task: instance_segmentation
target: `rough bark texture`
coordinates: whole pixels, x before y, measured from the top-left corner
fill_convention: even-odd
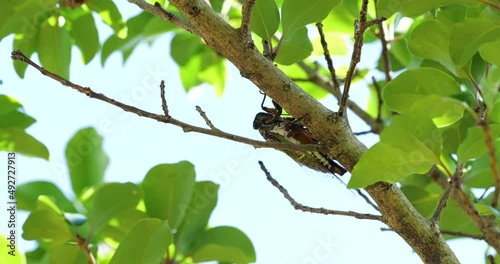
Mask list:
[[[271,62],[260,53],[253,44],[246,43],[240,31],[230,26],[202,0],[170,0],[171,4],[175,5],[197,29],[197,33],[216,51],[228,59],[239,69],[242,76],[250,80],[264,92],[280,104],[287,112],[296,117],[306,117],[301,120],[307,125],[317,138],[329,146],[329,153],[350,171],[366,150],[365,146],[353,135],[347,120],[343,118],[339,118],[337,114],[325,107],[299,87]],[[438,231],[431,225],[430,221],[420,215],[396,186],[386,183],[377,183],[366,188],[378,205],[388,226],[402,237],[426,263],[458,263],[458,260]],[[137,3],[142,0],[129,0],[130,2]]]

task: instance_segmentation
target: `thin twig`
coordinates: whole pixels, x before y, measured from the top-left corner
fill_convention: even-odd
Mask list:
[[[291,204],[296,210],[300,210],[306,212],[321,214],[330,215],[340,215],[353,217],[358,219],[362,219],[383,221],[382,217],[377,215],[368,214],[364,214],[351,211],[343,211],[333,210],[322,208],[315,208],[303,205],[295,201],[290,195],[287,190],[274,179],[264,165],[262,161],[258,161],[259,164],[262,170],[265,174],[269,182],[278,189]]]
[[[131,3],[135,4],[139,7],[145,11],[157,16],[163,20],[171,23],[181,28],[183,28],[193,33],[193,34],[200,35],[198,30],[192,23],[176,14],[166,11],[157,1],[154,6],[150,4],[143,0],[127,0]]]
[[[381,117],[382,114],[383,100],[381,88],[380,86],[374,77],[372,75],[372,81],[377,94],[378,102],[378,109],[376,121],[381,122],[382,118]]]
[[[500,252],[500,239],[499,241],[500,234],[497,229],[496,223],[489,223],[480,215],[475,207],[473,202],[467,193],[461,188],[460,184],[457,184],[451,194],[451,197],[455,202],[475,224],[481,231],[484,236],[484,240],[498,252]],[[435,165],[429,172],[428,174],[433,181],[438,184],[441,188],[445,189],[448,185],[448,177],[441,172]]]
[[[340,101],[341,96],[339,90],[335,92],[334,86],[326,76],[321,75],[316,71],[304,62],[302,61],[296,64],[307,74],[309,81],[321,87],[327,91],[331,93]],[[379,134],[383,128],[382,123],[378,122],[365,111],[354,102],[348,98],[345,105],[350,109],[368,125],[373,133]]]
[[[370,130],[367,131],[355,132],[352,133],[357,136],[364,135],[372,133],[376,133],[374,131]]]
[[[89,264],[95,264],[97,263],[95,258],[90,250],[88,246],[88,244],[84,238],[77,233],[76,234],[76,241],[78,246],[82,251],[85,255]]]
[[[340,83],[336,75],[336,71],[333,65],[333,62],[330,54],[328,48],[328,44],[327,44],[323,30],[323,23],[319,22],[315,24],[317,25],[316,26],[320,35],[320,39],[324,53],[325,60],[326,60],[331,77],[332,82],[334,86],[334,89],[340,93]]]
[[[496,263],[495,259],[493,255],[489,254],[487,257],[490,264],[496,264]]]
[[[381,212],[377,205],[372,202],[368,196],[363,193],[361,189],[355,189],[356,192],[371,206],[376,210],[379,212]]]
[[[450,181],[443,194],[434,213],[432,219],[431,217],[431,222],[436,229],[439,229],[439,224],[440,218],[450,196],[454,186],[453,182]]]
[[[205,112],[201,109],[201,107],[197,105],[196,108],[196,109],[204,120],[209,127],[213,130],[220,131],[219,129],[215,127],[211,121],[207,116]]]
[[[386,31],[387,27],[387,25],[385,21],[381,21],[383,22],[378,23],[379,31],[378,35],[377,35],[381,42],[382,48],[382,59],[385,78],[386,83],[390,82],[392,78],[392,73],[389,48],[390,50],[390,42],[387,41]]]
[[[349,95],[349,91],[352,81],[353,76],[356,68],[357,63],[359,63],[361,58],[361,53],[363,45],[363,36],[364,32],[369,26],[380,22],[386,20],[383,17],[377,18],[371,21],[367,21],[367,16],[368,0],[363,0],[361,9],[360,14],[360,19],[355,21],[354,46],[352,54],[351,59],[350,65],[345,79],[344,88],[341,99],[339,105],[338,115],[342,117],[344,114],[347,102]]]
[[[493,194],[491,206],[495,208],[498,206],[498,201],[500,194],[500,175],[497,162],[496,155],[495,146],[492,138],[490,129],[487,122],[481,122],[481,126],[485,135],[485,143],[487,147],[488,151],[489,161],[494,182],[495,186],[494,192]]]
[[[253,6],[256,0],[244,0],[242,10],[242,19],[240,28],[240,32],[241,36],[246,40],[244,41],[248,44],[252,44],[251,27],[251,19]]]
[[[326,147],[325,145],[315,144],[295,144],[275,142],[267,142],[250,139],[225,132],[217,130],[208,129],[191,125],[178,120],[170,116],[160,115],[148,112],[112,99],[103,94],[94,92],[92,89],[75,84],[67,80],[56,74],[46,70],[32,61],[24,55],[21,51],[18,50],[13,52],[11,57],[13,60],[17,60],[25,62],[39,71],[43,74],[59,82],[63,85],[71,88],[90,97],[113,105],[127,112],[130,112],[142,117],[153,119],[160,122],[167,123],[177,126],[183,129],[184,132],[195,132],[222,138],[237,142],[243,143],[254,146],[256,148],[272,148],[282,150],[311,151],[314,150],[324,151]]]
[[[482,235],[469,234],[461,232],[452,231],[444,230],[440,230],[440,233],[443,234],[460,237],[464,237],[481,240],[484,240],[484,236]]]
[[[486,0],[477,0],[477,1],[487,5],[495,9],[500,10],[500,5],[498,4],[493,3]]]
[[[165,116],[168,117],[169,117],[168,105],[167,104],[165,96],[165,83],[163,79],[160,84],[160,89],[161,93],[160,94],[162,102],[162,108]]]

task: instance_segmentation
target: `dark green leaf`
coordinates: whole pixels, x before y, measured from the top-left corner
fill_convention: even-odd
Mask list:
[[[105,153],[102,147],[102,137],[96,132],[94,128],[85,128],[77,132],[68,143],[65,152],[66,159],[70,175],[73,190],[77,197],[80,197],[85,189],[90,187],[94,187],[102,183],[104,178],[104,173],[109,162],[109,158]]]
[[[500,40],[499,40],[492,42],[488,42],[481,45],[479,49],[481,55],[483,59],[491,63],[497,65],[495,66],[500,67],[500,53],[498,52],[498,48],[500,45]]]
[[[222,226],[207,230],[198,237],[195,246],[191,255],[194,262],[217,261],[221,262],[242,263],[256,262],[256,257],[254,248],[249,238],[241,231],[233,227],[226,226]]]
[[[7,128],[11,127],[23,129],[23,130],[27,128],[31,125],[36,122],[36,120],[30,116],[29,116],[22,112],[17,111],[13,111],[7,114],[1,115],[0,116],[0,128]]]
[[[167,220],[172,229],[177,229],[180,225],[184,217],[192,196],[193,189],[195,184],[195,173],[193,165],[186,161],[182,161],[176,164],[163,164],[153,167],[146,175],[142,183],[142,187],[144,191],[144,201],[148,215],[152,217],[159,218],[163,220]]]
[[[430,193],[422,187],[418,186],[402,186],[401,190],[412,204],[423,217],[428,218],[432,217],[435,209],[441,197],[440,195]],[[418,175],[421,177],[427,177],[422,175]]]
[[[17,128],[0,128],[0,151],[4,151],[17,152],[29,156],[37,157],[49,160],[49,153],[47,147],[30,135],[26,133],[23,129]]]
[[[124,238],[120,242],[120,244],[109,264],[132,263],[143,264],[156,263],[160,263],[167,250],[169,245],[173,242],[172,233],[167,221],[162,221],[158,219],[149,218],[147,219],[143,219],[138,221]]]
[[[0,6],[2,7],[0,10],[0,40],[12,33],[24,35],[22,36],[29,39],[36,37],[37,27],[39,24],[41,19],[46,16],[46,13],[49,13],[56,9],[57,0],[50,0],[38,2],[34,1],[20,1],[0,0]]]
[[[185,66],[195,54],[198,54],[202,49],[203,44],[201,43],[201,39],[197,36],[192,34],[184,33],[180,33],[175,35],[171,42],[171,47],[170,52],[171,56],[174,60],[179,66]]]

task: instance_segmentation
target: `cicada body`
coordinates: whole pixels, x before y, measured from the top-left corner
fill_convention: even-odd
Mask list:
[[[254,129],[258,130],[265,140],[269,142],[278,142],[296,144],[319,144],[319,141],[313,137],[309,130],[296,119],[288,117],[283,117],[273,114],[260,112],[256,116],[253,123]],[[338,164],[333,158],[326,154],[318,151],[306,151],[306,152],[290,150],[284,150],[282,151],[298,163],[314,170],[326,173],[332,173],[335,175],[342,175],[346,173],[345,168]]]

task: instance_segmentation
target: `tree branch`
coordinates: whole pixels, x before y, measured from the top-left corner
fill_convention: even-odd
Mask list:
[[[291,204],[296,210],[300,210],[306,212],[321,214],[330,215],[337,215],[348,216],[353,217],[359,219],[376,220],[384,222],[381,216],[369,214],[364,214],[351,211],[345,211],[331,210],[323,208],[315,208],[303,205],[297,202],[288,192],[283,186],[279,184],[279,182],[272,177],[270,173],[265,166],[262,161],[258,161],[259,164],[262,170],[265,174],[269,182],[278,189]]]
[[[65,79],[58,75],[46,70],[32,61],[24,55],[21,51],[17,50],[17,51],[12,52],[12,59],[24,62],[33,67],[45,75],[59,82],[63,85],[71,88],[90,97],[113,105],[120,108],[126,112],[130,112],[142,117],[153,119],[160,122],[167,123],[177,126],[183,129],[184,132],[195,132],[222,138],[237,142],[248,144],[253,146],[256,148],[271,148],[283,150],[309,151],[316,150],[320,150],[326,146],[315,144],[294,144],[274,142],[265,142],[251,139],[224,132],[217,129],[208,129],[195,126],[185,123],[169,116],[164,95],[164,87],[162,90],[162,105],[163,110],[166,115],[160,115],[148,112],[138,108],[123,103],[110,98],[103,94],[94,92],[92,89],[75,84]],[[205,114],[200,113],[204,119],[209,121]]]
[[[253,43],[251,33],[251,20],[253,5],[254,5],[256,0],[244,0],[242,10],[242,20],[240,28],[240,32],[242,37],[243,37],[245,42],[249,45]]]
[[[340,90],[336,90],[331,82],[325,76],[321,75],[316,71],[309,66],[304,62],[299,62],[298,65],[308,76],[308,80],[321,87],[332,94],[340,101],[341,97]],[[370,133],[371,132],[378,134],[382,131],[383,127],[382,123],[377,121],[373,118],[365,111],[354,102],[348,98],[345,105],[350,109],[367,124],[367,125],[371,127]]]
[[[450,181],[443,194],[440,200],[431,220],[432,223],[436,229],[439,229],[439,223],[441,215],[445,207],[453,189],[454,184]]]
[[[335,92],[340,94],[340,83],[336,75],[336,72],[334,66],[333,67],[333,62],[328,49],[328,44],[327,44],[323,30],[323,24],[319,21],[317,24],[316,22],[316,26],[320,35],[320,39],[324,53],[325,60],[326,60],[331,77],[332,82],[335,90]]]
[[[481,235],[469,234],[461,232],[450,231],[446,230],[440,230],[441,234],[443,234],[460,237],[465,237],[480,240],[484,240],[484,236]]]
[[[479,214],[470,198],[460,186],[455,186],[455,187],[451,194],[451,197],[456,204],[463,210],[482,232],[484,236],[484,240],[492,247],[498,252],[500,252],[500,233],[498,232],[496,223],[489,223]],[[441,171],[434,166],[428,173],[432,180],[444,189],[448,186],[448,177],[444,175]]]
[[[492,138],[490,129],[486,121],[481,121],[481,126],[485,135],[485,143],[487,147],[488,151],[489,161],[493,178],[495,189],[493,194],[491,206],[496,208],[498,206],[498,202],[500,194],[500,174],[498,170],[498,167],[496,155],[495,146]]]
[[[370,26],[385,20],[386,19],[382,17],[371,21],[367,21],[367,16],[368,0],[363,0],[361,9],[360,14],[360,20],[355,22],[355,31],[354,38],[355,38],[353,51],[352,53],[350,65],[345,79],[344,88],[341,101],[339,103],[339,107],[338,114],[341,118],[344,114],[346,105],[349,94],[349,91],[356,66],[360,61],[361,57],[361,53],[363,45],[363,35],[365,30]]]
[[[129,0],[129,2],[135,4],[144,10],[152,14],[157,16],[162,19],[179,27],[187,30],[193,33],[193,34],[200,35],[198,31],[194,25],[190,22],[184,19],[178,15],[165,10],[157,1],[154,6],[150,4],[143,0]]]

